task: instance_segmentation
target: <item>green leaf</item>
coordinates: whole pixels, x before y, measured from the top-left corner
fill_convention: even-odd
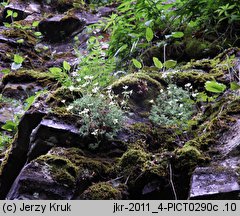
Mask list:
[[[42,33],[40,32],[35,32],[34,35],[38,37],[42,36]]]
[[[15,131],[17,127],[17,123],[16,123],[11,120],[7,120],[5,124],[1,127],[2,129],[10,132]]]
[[[183,32],[172,32],[172,34],[171,34],[173,38],[181,38],[185,35],[184,34]]]
[[[66,71],[70,71],[71,68],[70,64],[66,61],[63,62],[63,67]]]
[[[19,44],[24,43],[24,39],[21,39],[17,40],[17,43],[21,43]]]
[[[53,74],[58,74],[62,72],[62,69],[58,67],[53,67],[49,68],[49,71]]]
[[[149,43],[152,39],[153,39],[154,35],[152,30],[149,26],[146,30],[146,38]]]
[[[14,57],[14,63],[18,64],[22,64],[22,63],[24,60],[25,59],[21,56],[17,54],[15,54]]]
[[[230,85],[230,89],[234,91],[240,89],[240,85],[236,82],[231,82]]]
[[[11,24],[9,23],[3,22],[5,23],[3,23],[6,28],[10,28],[11,26]]]
[[[38,91],[40,92],[36,92],[35,95],[29,97],[25,100],[26,104],[24,108],[25,111],[27,111],[36,100],[40,95],[46,92],[47,91]]]
[[[176,66],[177,62],[178,61],[171,60],[169,60],[165,62],[164,65],[166,68],[167,69],[174,68]]]
[[[163,68],[163,64],[162,63],[158,58],[154,57],[153,56],[153,61],[155,66],[160,69],[162,69]]]
[[[7,10],[7,13],[6,18],[10,17],[11,15],[12,17],[13,11],[11,10]]]
[[[205,89],[210,92],[217,93],[221,93],[226,89],[226,85],[225,85],[221,83],[219,83],[215,81],[207,81],[205,84]]]
[[[39,25],[39,21],[35,21],[32,23],[32,27],[37,27]]]
[[[2,69],[0,72],[4,74],[7,74],[11,72],[10,69]]]
[[[15,18],[19,15],[17,14],[19,13],[15,12],[12,14],[13,18]]]
[[[140,63],[138,60],[134,59],[132,59],[132,61],[135,67],[139,69],[143,68],[142,67],[141,61]]]

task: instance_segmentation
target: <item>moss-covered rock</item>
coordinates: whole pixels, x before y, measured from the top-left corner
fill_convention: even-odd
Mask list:
[[[204,162],[205,158],[202,153],[196,147],[190,146],[184,146],[183,148],[176,150],[175,155],[176,153],[176,168],[182,170],[183,172],[183,169],[185,173],[191,174],[194,169],[202,163]]]
[[[194,69],[193,70],[174,72],[169,72],[167,76],[172,81],[170,82],[176,83],[178,86],[185,87],[183,86],[190,82],[194,89],[198,89],[199,91],[203,91],[204,89],[204,85],[206,81],[217,80],[223,76],[225,74],[221,71],[218,73],[207,73],[203,71],[199,70],[194,70]]]
[[[40,32],[43,34],[46,39],[47,40],[55,42],[59,42],[60,41],[65,40],[70,37],[75,35],[77,33],[81,32],[84,28],[86,24],[86,23],[85,19],[79,19],[78,17],[74,16],[68,16],[58,15],[47,19],[45,19],[40,22],[38,27]]]
[[[73,187],[76,183],[76,179],[77,175],[78,167],[73,164],[69,159],[64,158],[54,155],[43,155],[45,156],[40,156],[40,157],[36,159],[36,162],[44,166],[46,164],[48,165],[50,174],[53,179],[59,184],[65,184],[69,186],[69,187]]]
[[[179,136],[174,128],[162,127],[156,127],[153,125],[149,123],[144,123],[141,122],[133,124],[130,127],[132,134],[136,134],[137,139],[142,140],[145,142],[138,142],[138,140],[134,143],[132,144],[140,143],[142,148],[147,149],[151,151],[158,150],[167,150],[171,151],[175,149],[178,145],[177,138]]]
[[[89,187],[86,191],[83,192],[80,199],[89,200],[118,200],[123,199],[122,192],[121,190],[124,188],[114,187],[109,183],[105,182],[101,182],[99,183],[93,184],[93,185]],[[126,186],[125,189],[126,191]]]
[[[145,73],[134,73],[125,76],[120,79],[112,84],[112,88],[114,93],[120,96],[120,98],[124,99],[123,92],[132,92],[128,101],[128,106],[133,110],[137,112],[144,112],[150,109],[151,105],[151,100],[155,98],[158,94],[159,90],[162,89],[162,85],[157,80],[152,78],[148,75]],[[126,90],[123,88],[127,88]]]
[[[216,44],[206,41],[194,38],[189,38],[185,40],[185,52],[188,57],[189,60],[194,59],[198,59],[211,57],[215,57],[220,51],[220,50],[216,45]]]
[[[35,82],[45,87],[53,85],[56,81],[53,76],[49,73],[45,73],[40,71],[30,70],[19,70],[14,73],[10,73],[4,76],[2,80],[3,85],[5,85],[10,82],[11,83],[26,83]]]
[[[54,108],[61,107],[65,107],[71,103],[75,100],[76,100],[82,97],[82,94],[80,90],[76,89],[75,89],[71,91],[69,88],[65,87],[60,87],[62,88],[59,88],[51,94],[50,94],[46,100],[47,103],[51,105],[50,106]],[[66,113],[66,110],[65,111]]]

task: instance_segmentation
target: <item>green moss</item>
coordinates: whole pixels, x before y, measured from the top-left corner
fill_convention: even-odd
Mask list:
[[[37,40],[33,33],[33,31],[29,30],[24,30],[19,28],[16,28],[12,29],[8,29],[2,32],[2,34],[9,38],[20,39],[24,39],[24,44],[25,46],[29,46],[34,47],[37,42]],[[31,28],[31,26],[28,27]],[[23,22],[22,24],[24,24]],[[19,45],[20,47],[20,44]]]
[[[149,124],[145,123],[136,123],[131,125],[131,128],[132,132],[137,134],[137,136],[144,140],[144,145],[142,145],[142,148],[152,150],[165,150],[163,149],[170,150],[175,150],[173,149],[177,146],[175,143],[177,138],[179,137],[176,132],[174,128],[166,127],[155,127]]]
[[[106,158],[103,159],[98,157],[94,158],[89,157],[85,155],[85,153],[81,150],[77,148],[72,148],[64,149],[64,151],[60,151],[62,150],[58,148],[53,148],[50,153],[69,160],[77,167],[78,167],[78,172],[83,173],[85,172],[94,173],[101,176],[113,175],[114,173],[114,162],[113,160],[109,160]]]
[[[162,86],[159,82],[152,78],[148,75],[144,73],[134,73],[125,76],[112,84],[113,91],[115,89],[123,88],[121,87],[125,86],[129,86],[130,87],[137,84],[140,81],[145,81],[151,86],[157,87],[159,90],[163,87]]]
[[[207,72],[191,69],[193,70],[185,71],[181,71],[173,73],[168,73],[168,76],[172,82],[177,84],[179,86],[183,86],[188,83],[191,83],[194,88],[195,89],[204,90],[204,85],[206,81],[213,80],[217,80],[223,76],[224,74],[224,73],[220,71],[219,73],[205,73]]]
[[[105,182],[100,182],[89,187],[81,196],[82,199],[89,200],[118,200],[122,199],[122,196],[121,191],[114,187],[109,183]]]
[[[51,74],[33,70],[19,70],[14,73],[10,73],[6,75],[2,78],[2,82],[5,86],[8,82],[14,83],[35,82],[43,86],[54,85],[52,84],[57,82]]]
[[[227,114],[231,115],[238,114],[240,113],[240,98],[237,98],[231,102],[227,107],[227,111],[226,109]]]
[[[150,110],[151,106],[151,105],[150,101],[155,98],[156,98],[158,94],[160,89],[162,89],[162,84],[145,73],[143,73],[139,72],[139,73],[130,74],[123,77],[117,81],[112,84],[112,88],[114,93],[118,95],[119,95],[119,99],[123,100],[123,94],[121,94],[125,91],[132,91],[132,93],[128,101],[127,100],[129,108],[141,115],[141,113],[145,116],[148,111]],[[128,89],[126,90],[123,89],[124,86],[128,86]]]
[[[215,58],[213,59],[207,59],[197,60],[193,60],[189,62],[185,65],[181,67],[181,70],[190,70],[194,69],[198,70],[202,70],[206,72],[208,72],[212,70],[214,68],[220,63],[220,59],[219,58]]]
[[[143,166],[143,165],[148,158],[149,156],[145,151],[138,149],[130,149],[124,153],[120,159],[119,164],[122,170],[127,171],[125,170],[131,169],[129,170],[136,168],[134,167],[139,167]]]
[[[187,40],[185,40],[186,45],[185,50],[186,54],[187,54],[189,59],[198,59],[214,56],[220,51],[219,48],[217,48],[216,44],[211,43],[207,41],[201,40],[194,38],[187,38]]]
[[[41,156],[35,160],[37,162],[44,165],[46,165],[47,164],[52,175],[51,175],[56,182],[60,184],[65,184],[69,186],[74,186],[76,182],[77,173],[78,171],[78,167],[74,165],[71,161],[65,158],[54,155],[43,155],[45,156]]]
[[[195,137],[195,138],[191,140],[186,143],[185,144],[186,147],[196,147],[198,149],[202,150],[206,150],[217,142],[216,139],[216,134],[213,132],[208,132],[204,133]]]
[[[52,106],[53,107],[60,107],[68,105],[73,102],[73,101],[82,97],[82,94],[80,90],[75,89],[71,91],[69,88],[65,87],[60,87],[62,88],[59,88],[51,94],[50,94],[46,100],[46,102]]]
[[[152,175],[160,177],[167,177],[169,174],[168,165],[169,167],[169,157],[172,155],[170,154],[166,152],[167,153],[156,154],[152,155],[151,159],[145,162],[143,170],[144,170],[145,174],[150,175]]]
[[[1,176],[3,172],[5,165],[8,163],[9,157],[11,153],[12,144],[11,146],[10,144],[8,148],[4,153],[4,158],[1,164],[0,165],[0,179],[1,177]]]
[[[203,155],[197,148],[192,146],[187,145],[182,148],[175,151],[176,157],[176,162],[175,167],[178,169],[188,173],[189,174],[198,166],[204,162],[205,162],[206,158]]]

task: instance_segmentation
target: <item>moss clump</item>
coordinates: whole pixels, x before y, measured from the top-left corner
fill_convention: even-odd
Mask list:
[[[8,82],[13,83],[22,83],[35,82],[40,85],[45,87],[50,85],[50,86],[57,82],[51,74],[33,70],[18,70],[18,71],[14,73],[10,73],[4,76],[2,80],[3,85],[6,85]]]
[[[223,76],[224,74],[223,72],[213,73],[207,73],[201,70],[200,71],[198,70],[192,69],[194,70],[183,71],[168,73],[168,77],[172,82],[178,84],[176,85],[184,87],[183,86],[188,83],[191,83],[194,89],[197,89],[201,91],[204,90],[204,85],[206,81],[213,80],[217,80]]]
[[[2,34],[8,37],[9,38],[20,39],[24,39],[24,46],[33,47],[34,47],[37,42],[37,40],[33,33],[33,31],[29,30],[24,30],[19,28],[16,28],[12,29],[8,29],[2,32]],[[28,27],[31,28],[31,26]],[[23,24],[22,22],[21,24]],[[20,44],[19,45],[20,47]]]
[[[193,69],[198,70],[202,70],[206,72],[209,72],[214,68],[220,63],[220,59],[219,58],[216,58],[212,59],[207,59],[197,60],[193,60],[189,62],[185,65],[180,68],[182,70],[191,70]]]
[[[148,158],[149,156],[145,151],[138,149],[129,149],[128,151],[124,153],[120,159],[120,160],[119,164],[122,169],[125,170],[129,169],[133,169],[138,166],[139,167],[141,167],[145,162]]]
[[[5,165],[8,163],[9,157],[11,153],[12,144],[11,146],[10,144],[8,148],[4,153],[4,155],[2,163],[0,165],[0,178],[1,180],[1,176],[3,172]]]
[[[151,105],[150,101],[156,97],[160,89],[162,89],[162,84],[145,73],[138,72],[140,73],[135,73],[127,75],[112,84],[112,88],[114,93],[118,95],[120,100],[124,99],[123,94],[123,92],[130,91],[128,92],[132,91],[132,93],[128,101],[128,105],[131,109],[140,114],[144,113],[145,116],[145,112],[150,110]],[[126,90],[122,87],[127,86],[127,90]]]
[[[175,167],[180,170],[187,172],[189,174],[195,169],[197,165],[199,165],[205,161],[205,158],[201,152],[195,147],[187,145],[182,148],[175,151],[176,157],[176,165]]]
[[[41,156],[35,160],[37,162],[43,165],[44,166],[48,166],[53,178],[58,184],[68,185],[70,187],[74,186],[76,182],[77,173],[78,171],[78,167],[74,165],[71,161],[65,158],[54,155],[43,155],[45,156]]]
[[[68,105],[73,102],[73,101],[82,97],[82,94],[80,90],[75,89],[71,91],[69,88],[65,87],[61,87],[59,88],[51,94],[50,94],[46,100],[46,102],[52,106],[53,107],[59,107]]]
[[[202,150],[206,150],[210,148],[209,147],[217,143],[215,136],[215,133],[211,131],[208,132],[204,133],[200,135],[198,133],[198,136],[193,139],[189,141],[185,144],[186,148],[187,146],[196,147],[198,149]]]
[[[159,154],[156,154],[152,155],[151,159],[145,162],[144,169],[143,169],[146,175],[150,176],[155,175],[153,176],[163,177],[167,177],[169,173],[168,167],[171,155],[167,152],[164,153]]]
[[[231,102],[230,103],[227,107],[226,113],[230,115],[232,115],[239,114],[240,112],[240,98],[237,98]]]
[[[71,148],[65,149],[62,152],[62,148],[56,147],[58,148],[54,148],[48,153],[51,154],[57,155],[60,157],[66,159],[70,161],[77,167],[78,167],[78,171],[80,174],[85,172],[92,173],[96,176],[99,177],[106,176],[110,175],[109,176],[113,175],[114,171],[114,161],[108,161],[108,159],[97,158],[91,158],[85,155],[85,153],[81,150],[77,148]]]
[[[173,128],[163,127],[153,127],[152,125],[145,123],[136,123],[130,126],[133,133],[135,133],[138,138],[144,140],[143,145],[141,145],[142,148],[151,150],[155,150],[161,148],[161,149],[174,150],[175,145],[176,146],[175,142],[177,138],[177,134],[175,132]]]
[[[128,86],[130,87],[137,84],[140,81],[146,81],[150,86],[154,86],[160,89],[162,88],[161,84],[157,81],[146,74],[144,73],[134,73],[132,74],[126,75],[126,76],[113,83],[112,86],[113,90],[117,89],[121,88],[120,89],[124,86]]]
[[[101,182],[90,186],[86,191],[85,190],[81,196],[82,199],[87,200],[118,200],[122,199],[122,196],[121,191],[114,187],[109,183],[105,182]]]

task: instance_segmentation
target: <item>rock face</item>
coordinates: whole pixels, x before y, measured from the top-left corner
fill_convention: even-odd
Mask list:
[[[210,166],[206,167],[199,167],[194,170],[191,180],[191,185],[189,197],[191,199],[239,199],[240,190],[239,179],[239,172],[238,168],[240,164],[239,152],[240,146],[239,138],[240,134],[240,120],[237,118],[236,122],[224,133],[223,133],[219,139],[218,145],[215,146],[215,151],[218,152],[218,155],[214,157],[213,161],[211,162]]]
[[[225,133],[224,133],[220,140],[221,144],[222,145],[217,147],[219,151],[220,151],[224,158],[228,158],[234,156],[239,156],[240,154],[240,132],[239,134],[240,128],[240,119],[238,119],[235,124],[231,127],[232,128]]]
[[[194,60],[176,69],[167,70],[163,73],[153,67],[146,67],[132,73],[118,72],[124,75],[114,81],[109,89],[104,89],[104,93],[111,98],[116,98],[117,102],[127,110],[124,114],[124,123],[114,138],[106,135],[95,136],[93,132],[83,135],[79,131],[84,125],[82,111],[72,113],[70,108],[73,102],[83,97],[89,90],[78,86],[79,81],[71,83],[71,80],[81,72],[77,50],[86,56],[86,41],[90,36],[83,30],[86,26],[97,22],[104,16],[109,16],[114,11],[112,7],[86,11],[73,7],[74,1],[27,1],[14,0],[18,5],[10,5],[1,11],[1,22],[9,21],[9,27],[0,26],[0,127],[10,120],[15,121],[15,113],[19,115],[18,129],[16,133],[0,129],[0,199],[25,199],[34,200],[63,199],[67,200],[76,199],[92,200],[97,199],[158,199],[239,199],[240,189],[240,149],[240,101],[236,93],[229,90],[212,102],[201,101],[197,103],[193,124],[183,131],[176,126],[157,126],[149,120],[150,110],[160,92],[166,91],[169,82],[185,89],[190,83],[193,91],[208,93],[204,89],[205,81],[214,80],[228,85],[233,78],[229,75],[228,63],[233,68],[237,68],[236,61],[240,50],[236,48],[229,49],[212,59]],[[160,57],[163,53],[162,48],[154,47],[143,54],[143,65],[152,65],[152,56]],[[11,66],[14,60],[14,54],[18,54],[24,58],[20,69],[11,71]],[[173,50],[182,52],[181,43],[179,47],[167,47],[167,59],[179,54]],[[99,46],[105,49],[110,36],[104,31],[103,38],[99,37]],[[6,16],[8,9],[18,13],[15,22]],[[5,135],[13,140],[2,149],[1,142]],[[33,96],[40,91],[44,92],[32,101],[26,101],[29,96]],[[194,42],[183,52],[191,54],[191,47],[196,47]],[[65,60],[72,66],[68,71],[63,64]],[[205,46],[201,45],[195,56],[205,50]],[[57,72],[49,71],[50,67],[58,67]],[[93,32],[89,34],[98,37],[101,32]],[[108,112],[105,110],[98,115],[104,115]],[[26,112],[23,108],[30,104]],[[108,126],[98,124],[103,128]],[[92,128],[96,126],[93,121]]]
[[[84,29],[86,22],[84,19],[78,19],[77,17],[71,16],[67,17],[69,16],[57,15],[59,16],[54,16],[54,17],[43,20],[39,23],[39,31],[43,34],[46,39],[47,40],[57,42],[64,40],[79,33]]]
[[[232,169],[230,168],[225,168],[220,166],[218,167],[200,167],[195,170],[192,177],[191,187],[190,194],[190,199],[239,199],[240,186],[238,183],[238,176],[236,172]]]

